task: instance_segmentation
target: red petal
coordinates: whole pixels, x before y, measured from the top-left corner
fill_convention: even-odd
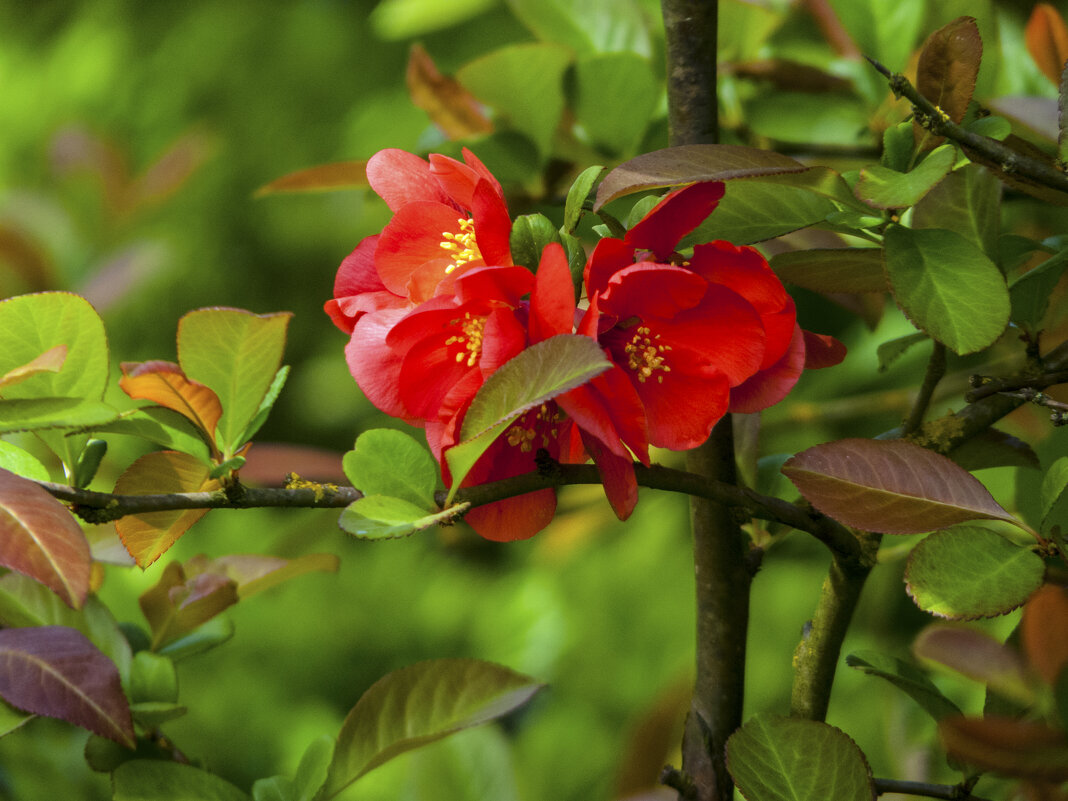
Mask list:
[[[584,273],[584,280],[587,291],[587,295],[591,298],[605,290],[610,279],[621,270],[634,264],[634,250],[620,239],[603,238],[596,245],[587,263]]]
[[[368,180],[372,188],[385,202],[395,212],[408,203],[419,201],[431,201],[444,204],[453,203],[432,174],[428,163],[418,156],[399,149],[385,149],[375,154],[368,162],[366,169]]]
[[[479,535],[488,540],[503,542],[529,539],[546,527],[552,521],[556,508],[556,495],[554,489],[545,489],[474,508],[467,512],[464,519]]]
[[[357,295],[366,292],[378,291],[386,289],[375,267],[374,257],[379,235],[373,235],[363,239],[351,253],[340,264],[335,280],[333,293],[335,298]]]
[[[477,243],[484,262],[489,265],[512,265],[510,245],[511,220],[506,206],[497,189],[487,181],[483,180],[477,184],[472,198],[471,209]]]
[[[646,214],[644,218],[628,231],[624,241],[632,248],[650,250],[662,261],[669,260],[679,241],[711,214],[724,194],[724,184],[720,182],[701,182],[671,192]]]
[[[440,260],[449,254],[441,248],[444,232],[456,234],[460,232],[459,221],[464,218],[453,207],[434,202],[411,202],[400,208],[380,236],[375,254],[376,267],[384,285],[395,294],[409,296],[409,282],[415,270],[426,262]]]
[[[512,309],[497,309],[489,313],[483,332],[482,348],[478,364],[483,376],[487,377],[523,350],[526,345],[527,332],[516,318]]]
[[[730,394],[730,385],[725,375],[719,374],[712,376],[675,376],[670,385],[647,382],[636,387],[646,409],[651,445],[676,450],[687,450],[702,444],[709,436],[713,427],[727,410]]]
[[[526,267],[492,267],[480,266],[469,270],[455,280],[454,286],[457,300],[463,303],[471,301],[493,301],[517,308],[522,297],[532,291],[535,282],[534,277]]]
[[[393,325],[406,315],[406,311],[389,309],[364,315],[356,324],[345,352],[350,371],[365,396],[378,408],[389,415],[410,421],[409,416],[400,398],[399,387],[401,356],[385,344],[386,337]]]
[[[606,448],[617,455],[633,461],[632,453],[645,464],[649,464],[648,441],[644,408],[635,388],[622,368],[617,366],[586,384],[568,392],[556,399],[561,408],[572,418],[580,429],[599,440]]]
[[[481,177],[489,182],[499,196],[503,197],[504,193],[498,181],[475,154],[467,148],[463,146],[462,151],[463,157],[467,165],[478,173]]]
[[[815,334],[806,330],[802,332],[805,340],[805,369],[817,369],[834,366],[843,361],[847,353],[845,345],[832,336]]]
[[[602,312],[624,319],[634,316],[644,319],[655,317],[670,319],[681,311],[697,306],[702,300],[709,285],[705,279],[687,269],[648,262],[639,262],[616,273],[601,296],[600,307]]]
[[[598,439],[584,435],[582,439],[598,468],[607,499],[620,520],[626,520],[632,512],[638,500],[638,489],[633,462],[630,458],[618,456],[604,447]]]
[[[796,383],[804,367],[805,357],[805,341],[800,328],[795,325],[795,332],[787,352],[772,366],[757,373],[744,383],[731,389],[730,411],[738,413],[751,413],[761,410],[777,403],[787,395]]]
[[[531,297],[529,334],[531,345],[555,335],[572,332],[576,307],[572,282],[565,252],[559,243],[550,243],[543,251],[535,278],[535,287]]]

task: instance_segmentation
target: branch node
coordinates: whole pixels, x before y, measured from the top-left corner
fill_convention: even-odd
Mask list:
[[[675,790],[680,794],[680,798],[690,801],[698,798],[697,789],[693,781],[689,775],[671,765],[667,765],[662,769],[659,779],[661,784]]]

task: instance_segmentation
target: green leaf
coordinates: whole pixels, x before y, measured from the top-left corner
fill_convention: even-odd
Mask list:
[[[28,363],[46,351],[60,345],[67,346],[67,355],[62,368],[57,372],[38,372],[17,384],[4,387],[3,396],[8,399],[52,397],[80,398],[87,400],[102,400],[108,380],[108,350],[103,321],[89,303],[81,296],[65,292],[47,292],[13,297],[0,302],[0,375]]]
[[[485,12],[496,4],[496,0],[456,0],[445,4],[432,0],[384,0],[376,5],[371,15],[371,22],[376,34],[385,40],[402,40],[454,26]]]
[[[287,365],[283,365],[276,373],[273,380],[259,406],[255,415],[244,431],[238,439],[242,443],[250,441],[266,421],[273,406],[277,400],[286,382],[291,368]]]
[[[768,138],[774,142],[797,143],[819,142],[825,146],[853,147],[868,142],[868,114],[860,100],[853,94],[820,93],[818,102],[813,101],[816,96],[805,92],[783,91],[761,92],[744,105],[746,123],[754,134]]]
[[[345,531],[361,539],[393,539],[407,536],[435,525],[450,523],[469,507],[469,503],[453,505],[439,512],[430,512],[403,499],[380,495],[369,495],[354,501],[341,514],[338,525]]]
[[[885,234],[887,272],[896,300],[915,325],[960,355],[974,353],[987,347],[999,338],[1008,324],[1010,307],[1008,290],[999,269],[979,248],[955,232],[941,229],[916,230],[895,225],[888,228]]]
[[[92,427],[94,431],[100,433],[111,433],[138,437],[153,443],[165,449],[179,451],[193,456],[206,464],[211,462],[210,450],[198,428],[184,416],[172,410],[161,407],[150,406],[137,410],[120,414],[118,418],[102,425]]]
[[[104,402],[73,397],[41,397],[18,399],[0,399],[0,434],[34,430],[67,428],[92,429],[115,420],[120,412]]]
[[[781,280],[816,292],[876,292],[881,293],[887,291],[887,281],[885,276],[883,251],[879,248],[842,248],[787,251],[774,255],[769,263]]]
[[[928,335],[922,332],[918,332],[890,340],[879,345],[877,349],[877,356],[879,364],[879,371],[884,372],[901,356],[913,346],[929,339]]]
[[[576,178],[569,190],[565,202],[563,231],[573,234],[584,211],[585,204],[598,181],[605,168],[599,164],[587,168]]]
[[[1031,332],[1039,331],[1054,289],[1068,266],[1068,248],[1058,252],[1034,268],[1014,279],[1008,287],[1011,300],[1011,320]]]
[[[424,514],[429,509],[436,509],[434,494],[438,481],[438,467],[425,446],[403,432],[389,429],[374,429],[362,433],[357,439],[353,450],[345,454],[343,464],[344,473],[354,487],[366,495],[384,495],[403,499],[421,509]]]
[[[149,651],[139,651],[133,658],[130,671],[129,694],[132,702],[176,702],[178,697],[178,680],[173,661],[169,658]]]
[[[689,235],[684,238],[680,248],[698,242],[705,242],[717,239],[725,239],[740,245],[764,241],[823,221],[836,208],[827,198],[803,188],[754,180],[738,180],[727,183],[725,195],[711,215]]]
[[[820,722],[767,715],[760,715],[751,719],[728,739],[726,748],[728,769],[742,795],[755,801],[874,801],[875,791],[866,759],[855,743],[841,730]]]
[[[911,122],[906,121],[889,127],[883,132],[883,152],[880,163],[885,167],[900,172],[906,172],[912,157],[914,146],[914,139]]]
[[[217,479],[243,467],[246,461],[245,457],[238,455],[212,467],[208,474],[208,479]]]
[[[0,467],[20,476],[37,481],[50,481],[51,477],[48,470],[36,457],[19,447],[9,442],[0,440]]]
[[[486,380],[473,399],[462,423],[460,443],[444,453],[453,479],[448,502],[479,458],[511,421],[523,413],[554,397],[575,388],[611,368],[598,343],[593,338],[572,334],[559,334],[529,347],[504,364]]]
[[[541,213],[518,216],[515,220],[509,237],[510,249],[514,263],[525,267],[533,272],[538,268],[544,247],[553,242],[561,243],[560,235],[554,224]]]
[[[252,787],[253,801],[296,801],[296,795],[292,780],[287,777],[280,775],[256,780]]]
[[[519,801],[522,797],[518,788],[510,736],[497,727],[486,726],[462,731],[453,736],[420,749],[411,760],[407,771],[417,798],[422,801]],[[628,796],[633,801],[641,801],[642,796]]]
[[[325,788],[325,797],[330,798],[370,771],[397,756],[466,728],[484,723],[507,714],[526,703],[543,686],[530,678],[495,664],[471,659],[441,659],[418,663],[389,674],[378,681],[363,695],[347,716],[339,735]]]
[[[999,261],[999,248],[1001,183],[986,169],[977,164],[970,164],[951,172],[918,202],[913,210],[912,227],[917,229],[938,228],[954,231],[980,248],[990,259]]]
[[[231,639],[234,634],[234,623],[227,617],[215,617],[189,633],[157,649],[157,653],[168,656],[176,661],[191,656],[203,653]]]
[[[73,487],[81,489],[87,488],[94,478],[107,451],[107,442],[96,438],[87,440],[72,469],[70,482]]]
[[[632,52],[647,57],[653,55],[647,15],[641,4],[635,0],[585,0],[578,2],[571,0],[508,0],[508,5],[515,15],[542,41],[559,43],[579,53],[596,52]]]
[[[303,754],[293,781],[293,785],[296,792],[296,801],[312,801],[327,781],[329,768],[333,759],[334,747],[334,738],[326,735],[322,735],[311,742]]]
[[[906,589],[919,607],[938,616],[956,620],[964,620],[1003,615],[1023,605],[1027,599],[1042,583],[1045,568],[1042,558],[1030,550],[1012,543],[991,530],[976,526],[960,526],[931,534],[912,550],[905,571]]]
[[[146,728],[157,728],[167,722],[183,717],[188,711],[187,707],[171,702],[163,702],[147,701],[143,702],[132,703],[130,707],[133,718],[140,725]]]
[[[113,772],[112,781],[114,790],[113,801],[249,801],[249,797],[232,784],[213,774],[190,765],[158,760],[133,760],[122,764]]]
[[[1040,529],[1043,534],[1047,534],[1056,526],[1060,526],[1062,532],[1068,532],[1068,477],[1068,456],[1061,456],[1049,468],[1044,475],[1041,487],[1041,522]]]
[[[885,679],[906,693],[937,721],[945,717],[962,714],[961,710],[951,701],[945,697],[924,672],[912,665],[895,657],[888,656],[872,651],[865,650],[849,654],[846,658],[846,664],[865,673]]]
[[[989,428],[980,434],[967,440],[946,455],[965,470],[971,471],[1001,466],[1024,467],[1041,469],[1039,457],[1028,443],[997,429]]]
[[[242,435],[257,415],[276,378],[284,351],[287,327],[291,314],[287,312],[261,315],[238,309],[212,308],[189,312],[179,320],[177,340],[179,362],[184,373],[190,379],[206,385],[215,392],[223,406],[223,414],[216,428],[216,443],[227,459],[243,444]]]
[[[503,118],[516,130],[525,134],[536,144],[543,159],[550,151],[550,145],[564,108],[563,76],[573,57],[570,51],[558,45],[539,43],[526,43],[506,46],[465,64],[457,73],[458,80],[479,99],[495,109],[499,120]]]
[[[648,60],[634,53],[618,52],[579,59],[575,64],[574,97],[572,106],[576,119],[592,144],[613,155],[625,155],[636,151],[663,92]]]
[[[956,159],[956,147],[946,144],[934,150],[918,165],[909,172],[900,172],[878,165],[862,168],[860,178],[854,189],[857,197],[874,207],[882,209],[899,209],[914,205],[948,174]]]

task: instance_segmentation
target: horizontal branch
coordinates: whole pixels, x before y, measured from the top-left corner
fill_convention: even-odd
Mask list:
[[[989,800],[971,794],[961,785],[946,785],[917,782],[875,778],[874,783],[877,794],[895,793],[947,800],[948,801],[987,801]]]

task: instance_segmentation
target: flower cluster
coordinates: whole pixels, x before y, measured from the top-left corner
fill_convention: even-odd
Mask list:
[[[605,373],[524,413],[494,442],[463,481],[466,486],[532,471],[538,450],[567,464],[594,459],[614,511],[623,520],[638,500],[634,461],[649,464],[649,446],[681,450],[701,445],[725,412],[754,412],[778,402],[790,391],[804,368],[837,364],[845,350],[834,339],[803,332],[796,323],[794,303],[758,251],[721,242],[698,244],[687,258],[676,252],[679,242],[713,211],[723,194],[723,183],[697,183],[670,193],[621,238],[600,239],[584,267],[584,304],[578,308],[566,254],[559,244],[546,245],[536,272],[513,264],[509,244],[511,222],[500,184],[473,154],[464,149],[464,162],[434,154],[427,161],[401,150],[382,150],[367,165],[369,183],[395,214],[381,233],[367,238],[342,262],[326,312],[350,338],[345,354],[351,372],[366,397],[385,412],[422,428],[449,484],[445,452],[457,443],[465,413],[485,379],[526,348],[561,333],[594,337],[613,366]],[[555,512],[555,491],[543,490],[470,510],[465,518],[483,537],[500,541],[528,538],[547,525]]]

